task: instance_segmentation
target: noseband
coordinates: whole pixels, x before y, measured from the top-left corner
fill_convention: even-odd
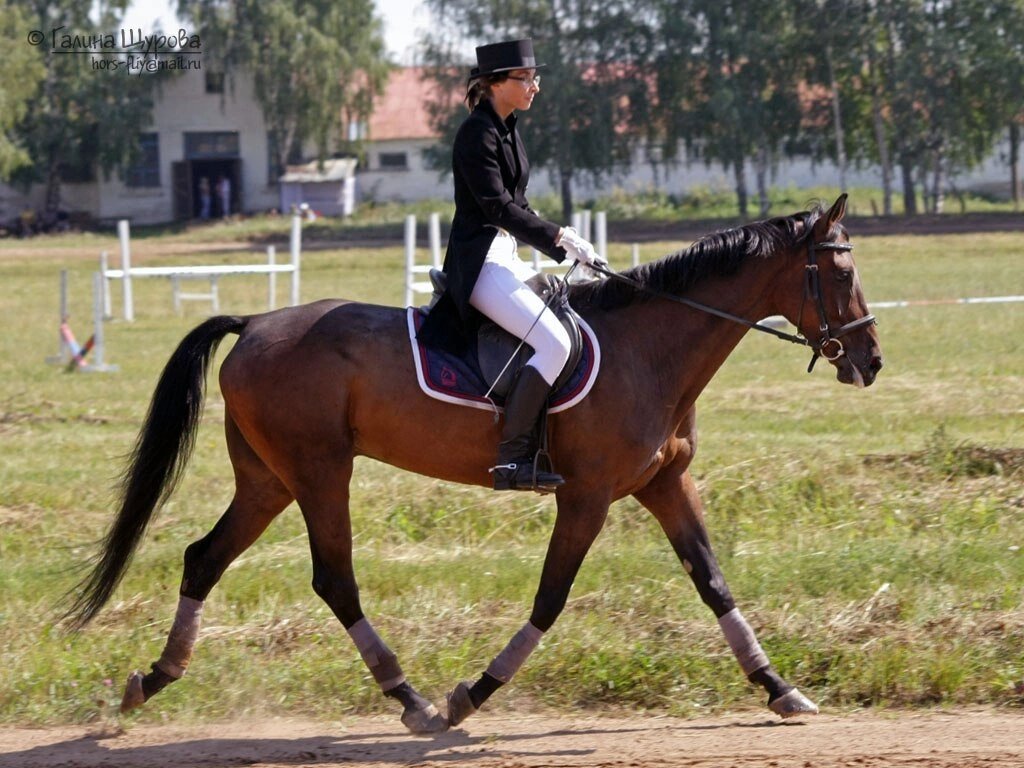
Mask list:
[[[792,334],[778,330],[686,298],[652,288],[603,266],[599,264],[591,264],[590,268],[606,276],[626,283],[634,288],[651,294],[745,326],[803,346],[809,346],[812,351],[812,357],[807,369],[810,374],[819,356],[833,362],[844,355],[845,351],[840,338],[857,329],[875,324],[876,318],[871,313],[843,325],[833,331],[829,327],[820,285],[817,255],[818,251],[852,251],[852,244],[828,241],[819,243],[809,238],[805,271],[804,291],[797,323],[798,333]],[[817,311],[821,338],[814,343],[799,333],[799,328],[805,302],[810,298]]]

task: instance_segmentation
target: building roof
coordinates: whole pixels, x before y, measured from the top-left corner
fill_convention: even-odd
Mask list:
[[[288,165],[283,175],[279,178],[279,182],[289,182],[312,183],[338,181],[354,176],[357,162],[355,158],[325,159],[322,172],[319,167],[318,161],[314,161],[300,165]]]
[[[373,112],[368,122],[367,138],[371,141],[381,141],[405,139],[435,139],[438,132],[431,127],[428,104],[439,100],[440,88],[426,67],[414,67],[395,68],[390,74],[386,88],[374,104]],[[462,94],[453,92],[450,96],[453,101],[461,99]]]

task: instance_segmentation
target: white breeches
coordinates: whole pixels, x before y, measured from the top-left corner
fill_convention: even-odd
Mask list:
[[[553,384],[567,362],[570,352],[570,337],[554,314],[534,292],[523,283],[538,273],[518,258],[515,238],[500,230],[490,248],[470,298],[471,305],[505,330],[529,344],[536,353],[526,362],[537,370],[549,385]]]

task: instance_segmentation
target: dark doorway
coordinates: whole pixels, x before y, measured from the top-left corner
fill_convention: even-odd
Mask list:
[[[240,211],[240,161],[236,159],[191,160],[192,214],[193,218],[208,219],[223,218]],[[222,186],[226,180],[227,186],[227,200],[225,203]]]

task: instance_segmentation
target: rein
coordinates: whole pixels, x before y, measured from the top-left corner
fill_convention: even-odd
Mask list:
[[[805,272],[807,276],[800,313],[802,318],[804,300],[811,298],[817,311],[822,339],[814,343],[798,332],[793,334],[778,330],[687,298],[656,289],[598,264],[588,265],[595,271],[663,299],[675,302],[802,346],[809,346],[812,351],[812,357],[807,369],[809,374],[820,356],[832,362],[846,353],[839,338],[855,330],[876,323],[875,317],[871,314],[845,324],[833,331],[829,328],[820,286],[820,280],[816,256],[818,251],[850,251],[853,247],[851,243],[817,242],[808,240],[808,254]],[[836,350],[830,355],[826,348],[833,344]]]

